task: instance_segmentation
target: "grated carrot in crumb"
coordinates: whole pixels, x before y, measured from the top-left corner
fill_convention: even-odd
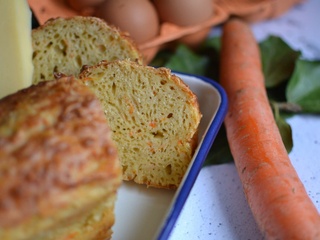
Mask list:
[[[129,112],[131,114],[135,113],[134,112],[134,106],[131,104],[130,103]]]
[[[71,233],[67,236],[66,236],[65,240],[68,240],[75,239],[75,237],[79,234],[76,232],[72,232],[74,233]]]
[[[148,143],[147,141],[147,144],[150,148],[150,152],[155,153],[155,148],[154,150],[153,144],[150,140]]]
[[[129,134],[130,137],[134,136],[134,132],[132,131],[130,131]]]
[[[149,126],[152,126],[150,127],[155,128],[157,125],[157,123],[153,121],[152,120],[149,124]]]
[[[126,96],[125,101],[129,108],[129,113],[132,114],[134,113],[135,107],[134,109],[134,104],[132,104],[132,103]]]

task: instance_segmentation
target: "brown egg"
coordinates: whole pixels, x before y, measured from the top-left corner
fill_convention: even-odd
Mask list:
[[[99,5],[97,4],[101,4],[104,0],[66,0],[67,4],[72,8],[77,11],[82,11],[86,8],[90,8]]]
[[[156,7],[161,21],[173,23],[180,26],[188,26],[198,24],[208,19],[212,16],[213,12],[213,7],[212,0],[153,0]]]
[[[148,0],[107,0],[98,7],[96,15],[97,16],[105,20],[109,23],[114,25],[120,29],[120,30],[128,32],[133,39],[138,43],[142,43],[147,41],[153,38],[158,35],[160,26],[158,17],[157,12],[153,4]]]

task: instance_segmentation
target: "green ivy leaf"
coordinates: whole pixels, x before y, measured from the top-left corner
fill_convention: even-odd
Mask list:
[[[282,138],[282,140],[288,153],[292,150],[293,146],[292,131],[291,126],[286,122],[284,118],[283,119],[280,115],[275,117],[276,123],[277,125]]]
[[[204,42],[201,47],[202,49],[206,49],[211,48],[219,52],[220,52],[221,46],[221,37],[219,36],[216,36],[212,37],[208,37]]]
[[[292,76],[289,81],[286,91],[286,96],[288,102],[296,104],[300,106],[304,112],[320,113],[320,61],[311,61],[299,59],[296,64],[295,70]]]
[[[216,164],[220,164],[230,162],[234,161],[233,160],[233,159],[229,146],[227,139],[225,126],[223,125],[222,125],[211,148],[209,152],[205,161],[204,166],[206,166]]]
[[[206,56],[210,60],[207,64],[206,72],[206,76],[218,82],[219,82],[220,68],[220,58],[221,38],[216,36],[215,37],[211,37],[207,38],[200,48],[198,52],[202,55]]]
[[[265,80],[265,84],[267,88],[274,87],[287,80],[291,75],[294,69],[295,62],[300,55],[300,51],[295,51],[285,42],[280,38],[275,36],[271,36],[259,44],[261,54],[261,58]]]
[[[191,50],[186,45],[180,44],[177,48],[175,54],[166,62],[164,66],[173,70],[191,74],[200,75],[205,75],[207,66],[207,64],[209,61],[208,57],[204,56],[198,55]]]
[[[156,54],[156,55],[152,60],[150,64],[149,65],[156,67],[161,67],[165,65],[168,60],[172,57],[174,53],[172,51],[165,49],[160,51]]]

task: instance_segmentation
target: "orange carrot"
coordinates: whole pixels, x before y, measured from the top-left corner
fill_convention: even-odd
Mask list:
[[[274,119],[272,110],[269,104],[264,83],[264,77],[261,69],[260,54],[257,42],[252,33],[249,25],[241,20],[234,18],[227,21],[223,27],[221,57],[220,80],[228,95],[229,107],[225,122],[228,140],[238,173],[241,180],[246,198],[255,219],[261,231],[267,239],[277,239],[290,240],[299,239],[303,240],[314,239],[320,239],[320,215],[316,208],[307,194],[305,189],[290,161]]]

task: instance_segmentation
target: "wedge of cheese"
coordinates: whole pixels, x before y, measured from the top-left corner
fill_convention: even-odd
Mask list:
[[[0,98],[26,87],[30,86],[32,82],[33,67],[32,62],[32,46],[31,31],[32,15],[27,0],[1,0],[0,3],[0,59]]]

